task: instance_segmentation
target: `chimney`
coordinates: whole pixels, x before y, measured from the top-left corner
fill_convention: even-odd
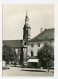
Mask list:
[[[42,31],[42,27],[40,30],[40,34]]]

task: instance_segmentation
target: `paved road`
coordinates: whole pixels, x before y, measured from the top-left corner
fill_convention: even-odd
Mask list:
[[[21,68],[18,66],[16,67],[10,67],[10,69],[3,69],[2,73],[3,71],[3,76],[34,76],[32,77],[37,76],[37,77],[40,76],[38,77],[43,76],[41,77],[46,76],[54,76],[54,74],[50,69],[50,72],[43,72],[39,70],[34,69],[36,70],[32,69],[34,70],[30,69],[28,71],[28,68]]]

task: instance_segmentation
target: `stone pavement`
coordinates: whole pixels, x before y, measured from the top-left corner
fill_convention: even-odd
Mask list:
[[[49,71],[51,72],[47,72],[47,69],[41,69],[35,68],[37,69],[31,68],[22,68],[19,66],[14,67],[16,66],[10,66],[10,69],[3,69],[2,72],[3,74],[1,75],[6,76],[17,76],[15,77],[20,76],[22,77],[23,76],[27,77],[25,76],[34,77],[44,77],[48,76],[48,77],[52,76],[53,78],[54,74],[53,72],[55,71],[51,70]]]

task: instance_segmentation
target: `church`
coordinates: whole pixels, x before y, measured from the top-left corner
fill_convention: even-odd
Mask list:
[[[20,58],[20,63],[26,65],[30,66],[30,67],[34,66],[35,67],[40,67],[39,59],[37,57],[37,53],[40,49],[41,48],[45,45],[44,44],[48,43],[49,44],[52,46],[53,46],[54,49],[54,28],[49,29],[45,29],[43,32],[41,27],[41,31],[40,34],[39,34],[33,38],[31,40],[31,28],[29,24],[29,19],[27,15],[27,14],[26,12],[25,23],[23,29],[23,39],[21,40],[4,40],[2,41],[3,45],[6,45],[12,47],[13,51],[17,53],[19,58]],[[3,54],[3,58],[5,55],[6,54]],[[54,55],[54,52],[53,53]]]

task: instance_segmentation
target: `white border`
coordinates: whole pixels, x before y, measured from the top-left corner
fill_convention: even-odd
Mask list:
[[[49,3],[54,3],[54,0],[1,0],[1,3],[11,3],[16,4],[20,3],[25,4],[27,3],[30,4],[28,3],[33,4],[37,3],[44,4],[49,4],[47,3],[51,4]]]
[[[48,79],[46,78],[51,79],[58,79],[58,49],[57,51],[58,47],[58,1],[56,0],[0,0],[0,79],[3,79],[1,78],[6,79],[4,78],[9,79],[7,78],[11,79],[9,78],[13,79],[17,79],[15,78],[20,79],[18,78],[24,79],[22,78],[26,79],[28,77],[2,77],[2,4],[55,4],[55,29],[56,27],[55,32],[55,39],[56,37],[55,42],[55,76],[53,77],[30,77],[34,79],[34,78],[38,78],[43,79],[41,78]],[[30,78],[29,76],[28,78]]]

